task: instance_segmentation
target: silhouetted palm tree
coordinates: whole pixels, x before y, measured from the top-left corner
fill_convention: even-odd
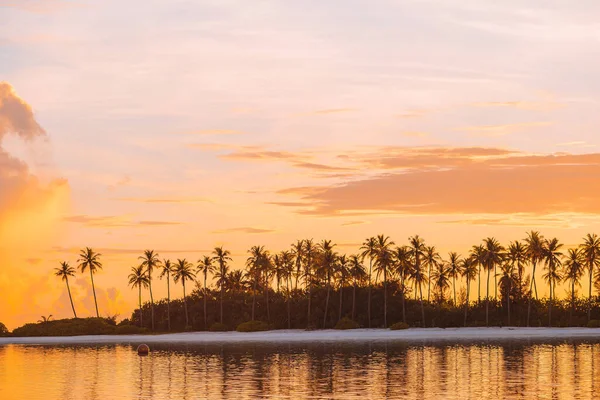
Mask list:
[[[535,278],[537,263],[542,260],[544,248],[544,238],[538,231],[530,231],[525,241],[525,248],[527,256],[533,267],[529,292],[528,307],[527,326],[529,326],[533,289],[535,292],[536,301],[538,299],[537,292],[537,287]]]
[[[489,292],[489,283],[490,273],[492,270],[496,271],[496,266],[501,264],[504,258],[504,249],[495,238],[486,238],[484,241],[485,255],[484,259],[485,261],[484,266],[488,273],[487,277],[486,294],[486,326],[490,325],[489,324],[489,303],[490,299]]]
[[[384,328],[387,328],[387,292],[388,274],[394,263],[394,256],[392,250],[392,246],[396,244],[387,236],[383,235],[377,235],[376,242],[375,265],[379,273],[383,273],[384,285]]]
[[[254,246],[247,252],[251,254],[246,261],[247,271],[249,275],[252,282],[253,297],[252,308],[251,320],[255,320],[255,312],[256,294],[257,286],[264,268],[264,264],[267,260],[266,259],[266,252],[263,246]]]
[[[154,305],[152,287],[152,273],[154,269],[159,266],[160,262],[157,252],[156,254],[153,250],[145,250],[143,256],[141,256],[137,259],[141,260],[141,265],[146,268],[148,279],[148,285],[150,294],[151,304],[151,325],[153,331],[155,329],[154,318]]]
[[[410,246],[410,251],[409,253],[414,262],[414,267],[411,272],[411,277],[415,285],[415,289],[418,289],[420,297],[420,302],[422,314],[422,319],[423,327],[425,327],[425,317],[423,301],[423,296],[422,285],[428,283],[428,278],[422,269],[422,260],[426,252],[426,248],[423,240],[417,235],[416,236],[409,238]]]
[[[292,289],[291,282],[294,275],[298,276],[298,270],[296,267],[296,274],[294,268],[294,262],[295,256],[292,252],[285,251],[281,253],[282,265],[283,265],[282,272],[282,278],[286,281],[287,302],[287,313],[288,329],[291,329],[291,293]]]
[[[95,272],[102,268],[102,264],[99,260],[101,254],[96,252],[87,246],[86,248],[80,251],[79,258],[77,262],[79,262],[78,266],[82,274],[87,270],[86,269],[90,271],[90,274],[93,292],[97,318],[99,318],[99,314],[93,276]]]
[[[571,304],[570,321],[572,320],[572,316],[575,308],[575,286],[581,286],[580,281],[584,274],[585,260],[582,251],[579,249],[569,249],[567,257],[565,262],[564,280],[568,280],[570,282],[571,292]]]
[[[588,234],[584,239],[584,243],[582,244],[581,249],[585,262],[587,268],[589,272],[589,294],[588,317],[588,323],[591,317],[592,295],[592,279],[595,271],[600,265],[600,238],[595,234]]]
[[[455,252],[449,252],[449,275],[452,279],[453,293],[453,304],[455,307],[457,303],[456,300],[456,277],[461,276],[461,268],[462,266],[461,261],[461,257]]]
[[[357,286],[363,282],[367,279],[367,273],[361,259],[360,255],[351,255],[349,261],[349,273],[352,280],[353,288],[352,311],[352,321],[355,317],[356,301],[356,292]]]
[[[369,257],[368,285],[368,301],[367,305],[368,323],[368,327],[371,328],[371,302],[372,280],[372,271],[373,261],[375,257],[376,245],[376,237],[370,237],[364,241],[361,247],[363,260],[365,257]]]
[[[167,327],[169,331],[171,330],[170,319],[170,276],[172,272],[173,267],[169,259],[164,259],[158,266],[160,269],[159,279],[166,277],[167,283]]]
[[[59,277],[66,282],[67,290],[68,288],[68,293],[74,316],[74,318],[77,318],[76,312],[71,294],[70,289],[68,278],[69,276],[74,277],[75,275],[75,269],[70,266],[68,262],[64,261],[60,263],[61,267],[59,268],[55,268],[55,275]]]
[[[208,294],[207,285],[207,277],[209,272],[214,274],[215,270],[213,263],[213,258],[209,256],[205,256],[198,260],[198,267],[197,271],[203,275],[203,313],[204,327],[205,331],[208,327],[207,318],[207,298]]]
[[[213,260],[216,261],[219,266],[219,270],[221,279],[220,290],[220,323],[223,324],[223,299],[225,287],[225,283],[226,271],[228,261],[233,261],[229,254],[231,254],[228,250],[224,250],[222,246],[214,248],[213,252]]]
[[[313,239],[306,239],[304,248],[305,264],[305,272],[304,274],[306,282],[307,290],[308,305],[307,310],[307,329],[311,328],[311,310],[312,288],[312,278],[313,264],[317,254],[317,248],[314,246]]]
[[[465,277],[466,283],[466,298],[465,305],[464,326],[467,327],[467,321],[468,311],[470,299],[470,282],[475,280],[478,274],[479,266],[480,264],[472,256],[462,260],[462,276]]]
[[[402,314],[403,322],[406,323],[406,311],[405,307],[406,289],[406,281],[411,275],[412,268],[411,261],[410,252],[410,248],[406,246],[400,246],[396,248],[394,253],[395,263],[395,272],[400,279],[400,288],[401,296]]]
[[[430,279],[433,280],[434,285],[434,289],[437,289],[439,294],[439,305],[443,304],[445,297],[444,293],[450,288],[450,270],[449,266],[442,262],[437,262],[433,271]]]
[[[549,327],[552,327],[552,306],[556,282],[560,282],[562,278],[559,269],[561,267],[563,254],[559,251],[563,245],[559,242],[557,238],[547,241],[544,247],[543,259],[545,262],[547,272],[542,276],[549,284],[550,291],[549,296]]]
[[[321,257],[320,261],[319,270],[320,275],[324,276],[326,280],[327,291],[326,298],[323,323],[323,327],[325,327],[327,319],[331,286],[331,279],[335,271],[335,267],[337,260],[337,253],[333,251],[334,244],[331,243],[331,240],[323,240],[319,245],[319,249],[321,253]]]
[[[173,269],[173,279],[175,283],[182,281],[183,292],[184,308],[185,315],[186,329],[189,327],[189,323],[186,294],[185,285],[186,280],[192,280],[195,278],[195,274],[193,270],[193,265],[185,259],[178,259]]]
[[[476,245],[472,247],[470,254],[471,258],[478,268],[478,288],[477,293],[478,291],[478,303],[482,302],[481,301],[481,269],[485,262],[485,250],[484,245],[480,244],[481,245]]]
[[[520,291],[523,284],[524,267],[527,262],[528,258],[526,248],[520,241],[510,242],[508,249],[507,254],[508,261],[517,268],[517,272],[519,287]]]
[[[295,265],[295,280],[294,289],[297,290],[298,286],[298,281],[303,272],[302,269],[302,261],[305,257],[304,252],[304,240],[297,240],[297,242],[292,245],[292,253],[294,257]]]
[[[144,326],[143,325],[142,300],[142,287],[147,288],[149,284],[149,279],[147,275],[147,271],[143,265],[136,267],[131,267],[131,272],[129,276],[129,285],[133,288],[138,287],[139,293],[139,301],[140,327]]]
[[[340,297],[339,301],[339,305],[338,320],[342,319],[343,313],[343,297],[344,285],[349,275],[349,261],[345,255],[341,255],[338,259],[336,271],[335,270],[336,277],[339,283]]]
[[[437,251],[435,246],[429,246],[425,248],[424,262],[426,266],[427,264],[428,270],[428,275],[427,273],[428,280],[428,284],[427,301],[430,302],[431,286],[431,278],[432,270],[436,268],[441,261],[441,257]]]

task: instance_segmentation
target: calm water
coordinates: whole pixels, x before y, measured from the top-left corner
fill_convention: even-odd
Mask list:
[[[210,346],[154,346],[150,357],[138,357],[133,346],[115,345],[103,346],[28,346],[14,345],[0,346],[0,400],[21,399],[235,399],[278,398],[289,399],[346,398],[374,399],[391,398],[414,399],[591,399],[600,396],[600,343],[578,341],[557,343],[537,343],[521,342],[450,345],[440,344],[408,344],[377,343],[360,345],[352,344],[263,345],[257,344]]]

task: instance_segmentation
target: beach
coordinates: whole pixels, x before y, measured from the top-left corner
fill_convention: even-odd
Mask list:
[[[381,329],[329,330],[306,331],[302,330],[277,330],[261,332],[244,333],[238,332],[196,332],[150,335],[99,335],[60,337],[12,337],[0,338],[0,345],[13,344],[39,345],[86,344],[165,343],[197,344],[256,343],[318,343],[392,341],[394,342],[439,341],[469,342],[483,340],[537,339],[542,340],[600,339],[600,328],[552,328],[492,327],[488,328],[479,327],[475,328],[414,328],[396,331]]]

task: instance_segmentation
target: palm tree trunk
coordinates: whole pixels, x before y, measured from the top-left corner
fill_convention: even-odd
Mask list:
[[[489,326],[489,281],[490,276],[491,268],[487,268],[488,272],[487,276],[486,295],[486,326]]]
[[[343,280],[341,282],[340,291],[340,295],[339,310],[339,314],[338,319],[339,321],[342,317],[343,303]]]
[[[431,264],[429,264],[428,269],[428,287],[427,298],[427,302],[430,302],[430,298],[431,280]]]
[[[588,324],[591,318],[592,295],[592,284],[593,268],[593,264],[591,264],[589,270],[589,296],[588,315]]]
[[[532,298],[532,291],[535,280],[535,278],[536,262],[533,262],[532,279],[530,286],[528,304],[527,323],[527,327],[531,326],[530,325],[531,302]]]
[[[306,268],[306,278],[308,302],[307,319],[307,329],[310,328],[311,324],[311,299],[312,285],[310,273],[310,256],[307,261]]]
[[[368,328],[371,328],[371,300],[372,280],[372,257],[370,256],[369,270],[369,274],[368,278],[369,282],[368,293]]]
[[[167,304],[167,313],[168,331],[172,330],[171,329],[170,320],[170,276],[168,272],[167,273],[167,285],[168,289]]]
[[[188,313],[186,297],[185,284],[185,278],[182,279],[183,290],[184,308],[186,325],[186,329],[188,328],[189,324]]]
[[[547,326],[551,327],[552,325],[551,320],[552,320],[551,316],[552,312],[552,301],[553,297],[552,288],[552,280],[551,278],[549,283],[550,285],[549,304],[549,325]]]
[[[288,296],[287,303],[288,323],[288,329],[291,329],[291,311],[290,307],[291,299],[291,282],[290,284],[291,277],[288,276],[287,280],[287,284]]]
[[[384,328],[387,328],[387,278],[385,268],[384,271]]]
[[[352,309],[352,320],[356,319],[355,318],[355,313],[356,295],[356,282],[354,282],[353,288],[353,292]]]
[[[464,323],[465,328],[467,325],[467,319],[469,303],[470,290],[470,286],[468,276],[467,274],[467,278],[466,299],[465,304]]]
[[[401,292],[402,312],[403,322],[406,323],[406,319],[405,300],[405,277],[404,273],[402,273],[401,284]]]
[[[325,308],[323,324],[323,328],[327,327],[326,326],[327,317],[328,311],[328,306],[330,294],[330,280],[328,276],[327,289],[327,291]]]
[[[140,326],[142,329],[143,325],[143,319],[142,321],[143,316],[142,309],[141,292],[141,285],[139,285],[139,301],[140,319]]]
[[[572,325],[572,318],[575,306],[575,294],[574,290],[575,284],[575,279],[572,280],[572,285],[571,290],[572,288],[571,305],[571,310],[570,314],[569,325]]]
[[[478,267],[478,303],[482,302],[481,301],[481,264],[479,264]]]
[[[266,295],[266,300],[267,318],[267,319],[270,324],[270,314],[269,297],[269,293],[268,280],[265,285]]]
[[[497,281],[497,265],[494,265],[494,269],[495,287],[495,301],[497,301],[498,284]]]
[[[74,313],[74,318],[77,319],[76,311],[75,310],[74,305],[71,294],[68,279],[69,278],[65,277],[67,279],[65,279],[71,304],[73,313]]]
[[[511,282],[511,278],[509,278],[507,294],[507,301],[508,319],[508,326],[510,326],[511,317],[510,310],[510,298]]]
[[[151,276],[149,276],[149,288],[151,303],[151,325],[153,332],[155,328],[154,321],[154,306],[153,297],[151,280]]]
[[[419,284],[420,298],[420,302],[422,314],[422,327],[425,328],[425,317],[423,301],[423,293],[422,286],[423,285]]]
[[[94,282],[93,277],[93,273],[91,267],[90,269],[90,273],[92,286],[94,298],[95,306],[96,310],[97,318],[99,318],[99,315],[97,301],[96,295]]]
[[[454,297],[454,301],[453,301],[455,308],[456,306],[456,288],[455,279],[455,275],[453,275],[453,287]]]
[[[252,311],[252,315],[251,320],[254,321],[255,319],[255,311],[256,295],[256,291],[257,281],[256,276],[253,283],[253,296]]]
[[[223,324],[223,302],[224,294],[225,274],[223,266],[221,266],[221,279],[220,298],[220,323]]]
[[[207,271],[205,271],[204,274],[204,285],[203,302],[204,322],[204,329],[207,330],[207,281]]]

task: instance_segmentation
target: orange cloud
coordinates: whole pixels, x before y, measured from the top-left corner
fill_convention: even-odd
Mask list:
[[[448,150],[438,149],[437,163],[431,151],[424,154],[422,160],[418,156],[410,159],[411,169],[388,173],[335,185],[291,188],[280,190],[279,194],[292,195],[305,206],[298,213],[316,215],[342,215],[372,213],[461,214],[507,214],[520,213],[547,214],[564,212],[581,213],[600,213],[600,154],[572,155],[518,156],[484,159],[477,162],[466,162],[460,157],[447,159]],[[459,154],[471,154],[467,149],[456,149],[452,151]],[[407,162],[397,162],[396,167],[406,166]]]
[[[63,221],[82,224],[87,227],[106,228],[125,227],[148,226],[157,226],[180,225],[183,223],[175,221],[131,221],[128,216],[102,216],[98,217],[83,215],[74,215],[74,216],[63,217]]]
[[[236,228],[232,228],[220,230],[217,230],[210,233],[219,234],[234,233],[257,234],[270,233],[275,232],[275,230],[269,229],[258,228],[248,227],[240,227]]]
[[[502,136],[529,129],[530,128],[537,128],[552,125],[552,122],[546,121],[537,121],[535,122],[529,122],[509,124],[492,125],[472,126],[458,128],[455,130],[466,132],[473,136],[492,137]]]

